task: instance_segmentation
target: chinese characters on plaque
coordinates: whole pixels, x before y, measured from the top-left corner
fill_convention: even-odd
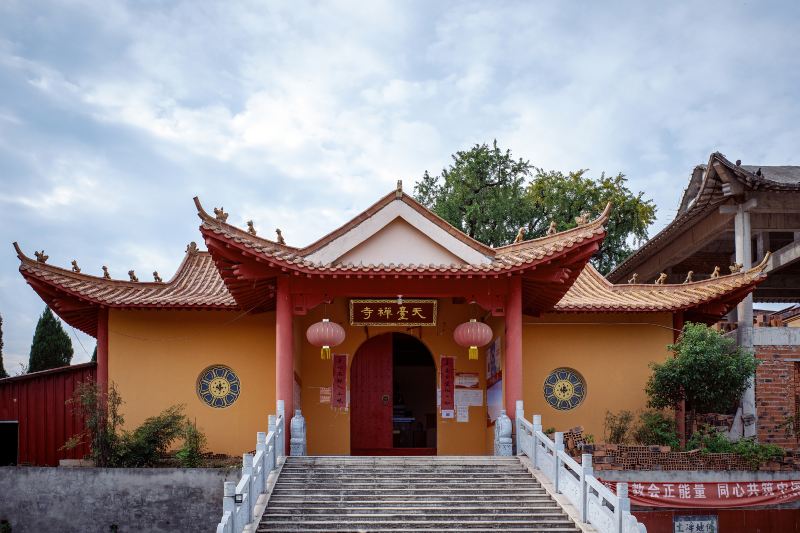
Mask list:
[[[337,409],[343,409],[347,407],[347,354],[334,354],[333,359],[333,374],[331,391],[330,396],[330,403],[332,408]]]
[[[718,533],[718,517],[715,515],[710,515],[692,516],[688,515],[682,516],[676,514],[673,518],[673,529],[674,533]]]
[[[443,418],[454,418],[455,402],[455,357],[441,356],[440,367],[441,408]]]
[[[437,300],[433,299],[351,299],[350,304],[350,324],[356,326],[362,325],[367,326],[396,326],[401,325],[424,326],[435,326],[437,317]]]

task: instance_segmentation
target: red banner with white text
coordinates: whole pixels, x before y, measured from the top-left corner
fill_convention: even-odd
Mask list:
[[[800,500],[800,480],[778,480],[772,481],[724,482],[646,482],[642,481],[628,482],[629,497],[633,505],[652,507],[673,508],[725,508],[772,505],[787,503]],[[616,482],[601,480],[602,483],[616,493]]]

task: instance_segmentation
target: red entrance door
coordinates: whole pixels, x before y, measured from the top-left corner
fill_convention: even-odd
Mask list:
[[[360,346],[355,355],[351,367],[351,454],[356,455],[367,455],[390,453],[393,446],[393,400],[392,396],[393,358],[392,334],[383,334],[367,340]]]

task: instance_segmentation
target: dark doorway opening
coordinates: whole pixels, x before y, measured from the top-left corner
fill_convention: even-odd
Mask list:
[[[394,399],[393,410],[393,445],[395,449],[406,448],[427,449],[435,455],[436,443],[436,374],[434,361],[429,351],[416,337],[403,334],[393,334],[393,395]]]
[[[351,454],[356,455],[436,455],[436,400],[436,367],[431,353],[420,340],[410,335],[395,333],[388,333],[368,339],[357,350],[351,366]]]
[[[0,466],[16,465],[18,461],[19,425],[17,421],[11,422],[0,421]]]

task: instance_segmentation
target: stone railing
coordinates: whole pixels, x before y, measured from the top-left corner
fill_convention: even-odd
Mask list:
[[[630,503],[627,483],[618,483],[616,495],[593,476],[592,458],[591,454],[583,454],[580,465],[564,451],[563,433],[556,432],[553,441],[542,432],[541,415],[533,415],[533,423],[525,421],[522,401],[518,401],[516,408],[516,435],[517,455],[528,455],[534,467],[541,472],[544,477],[552,483],[556,493],[563,494],[566,498],[578,511],[581,522],[591,525],[601,533],[646,533],[646,528],[630,512]],[[495,438],[510,438],[510,435],[499,435]]]
[[[271,473],[279,468],[285,457],[285,435],[286,427],[283,400],[278,400],[277,405],[277,414],[268,416],[268,432],[257,432],[256,455],[247,453],[243,455],[242,475],[238,483],[228,482],[224,483],[223,508],[223,516],[216,529],[216,533],[241,533],[258,518],[256,514],[256,505],[260,495],[266,494],[268,478]],[[292,455],[305,455],[305,422],[299,409],[291,421],[292,434],[291,449]]]

